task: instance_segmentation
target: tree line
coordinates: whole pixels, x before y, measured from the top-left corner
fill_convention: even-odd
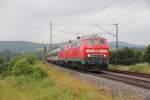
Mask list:
[[[110,64],[115,64],[128,65],[132,65],[137,63],[141,63],[145,62],[150,63],[150,44],[148,47],[141,51],[142,50],[136,50],[132,48],[127,48],[127,47],[120,49],[116,51],[111,51],[110,54]]]

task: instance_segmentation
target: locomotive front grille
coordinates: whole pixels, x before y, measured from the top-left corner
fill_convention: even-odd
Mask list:
[[[87,63],[90,64],[103,64],[107,62],[107,58],[103,55],[96,55],[92,54],[94,55],[91,54],[87,59]]]

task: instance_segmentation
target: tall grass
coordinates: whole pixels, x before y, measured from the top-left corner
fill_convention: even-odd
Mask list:
[[[103,89],[96,89],[94,86],[87,82],[80,81],[70,76],[66,73],[57,70],[53,68],[50,68],[46,65],[41,62],[36,57],[28,55],[28,56],[19,57],[13,60],[10,65],[11,70],[8,72],[12,73],[7,76],[0,78],[0,100],[114,100],[112,99],[119,100],[124,98],[122,96],[112,95],[113,93]]]
[[[71,77],[63,73],[53,69],[47,68],[48,67],[39,61],[35,56],[31,55],[26,55],[28,56],[20,56],[14,59],[10,64],[10,73],[8,76],[2,77],[0,75],[0,100],[100,100],[98,99],[104,100],[108,100],[112,97],[110,95],[104,92],[100,92],[96,89],[90,85],[84,82],[82,82]]]
[[[48,74],[49,76],[44,78],[41,80],[37,80],[29,76],[23,75],[15,77],[13,76],[6,77],[5,80],[1,81],[0,82],[0,100],[111,100],[111,95],[110,95],[105,92],[98,91],[98,90],[91,86],[91,85],[84,82],[79,81],[67,75],[55,70],[51,69],[51,71],[49,68]]]

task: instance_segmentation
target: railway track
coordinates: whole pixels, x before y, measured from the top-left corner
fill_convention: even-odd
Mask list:
[[[105,70],[101,71],[101,73],[90,72],[84,71],[82,69],[82,71],[78,69],[73,69],[73,70],[83,73],[93,75],[99,77],[101,77],[116,81],[118,81],[131,85],[145,89],[146,89],[150,90],[150,74],[137,73],[133,72],[122,71],[116,70],[112,70],[114,71],[110,70],[106,70],[105,72]]]
[[[101,71],[102,73],[89,72],[88,70],[88,72],[86,71],[73,68],[66,67],[58,65],[59,66],[65,68],[66,68],[79,72],[92,75],[99,77],[106,78],[111,80],[120,81],[127,84],[142,88],[150,90],[150,74],[137,73],[133,72],[122,71],[116,70],[103,70]]]
[[[129,84],[142,88],[146,89],[150,89],[150,75],[149,74],[145,74],[130,72],[120,71],[116,70],[118,71],[112,70],[114,71],[110,71],[106,70],[108,71],[102,71],[102,74],[96,74],[100,77],[107,78],[112,80],[119,81]]]
[[[150,78],[150,74],[139,73],[135,72],[124,71],[118,70],[108,70],[106,71],[112,72],[124,74],[129,75],[140,77],[146,78]]]

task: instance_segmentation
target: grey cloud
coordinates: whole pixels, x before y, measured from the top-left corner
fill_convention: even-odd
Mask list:
[[[119,22],[122,24],[120,25],[121,29],[120,30],[123,34],[120,39],[126,41],[132,42],[132,38],[128,38],[131,34],[144,31],[145,34],[149,32],[143,27],[140,29],[142,30],[129,30],[131,31],[126,30],[130,27],[135,28],[131,25],[124,25],[121,23],[127,23],[134,20],[138,19],[141,16],[149,11],[149,7],[145,5],[143,9],[143,3],[148,5],[149,1],[150,0],[136,0],[136,3],[132,6],[128,8],[125,9],[117,14],[112,12],[120,8],[125,4],[134,0],[0,0],[0,40],[6,39],[7,40],[24,40],[40,42],[44,39],[48,42],[49,32],[49,24],[50,18],[52,18],[54,22],[59,24],[65,24],[61,26],[54,25],[54,33],[59,33],[59,30],[63,29],[64,25],[66,28],[67,24],[76,23],[76,24],[81,23],[91,24],[92,23],[99,23],[101,22],[106,23],[110,23]],[[70,29],[70,31],[75,32],[79,32],[77,31],[82,30],[82,32],[91,32],[91,30],[95,31],[99,31],[96,28],[90,29],[92,27],[84,27],[84,29],[82,29],[83,25],[76,25],[76,26]],[[141,40],[145,44],[144,40],[139,38],[141,36],[140,33],[138,37],[137,35],[137,40]],[[56,42],[65,41],[62,39],[58,39],[55,37]],[[62,38],[64,34],[65,40],[67,35],[65,33],[61,33]],[[147,26],[150,25],[148,22],[143,22],[146,24],[142,26]],[[126,29],[122,29],[122,27],[125,27]],[[70,37],[72,36],[73,38],[73,35],[69,35]],[[148,35],[146,35],[146,39]],[[146,43],[148,44],[148,40]]]

